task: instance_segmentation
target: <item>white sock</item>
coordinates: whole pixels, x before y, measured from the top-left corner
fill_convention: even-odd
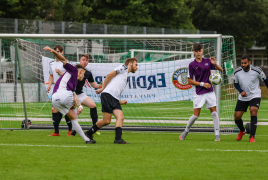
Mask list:
[[[195,121],[199,116],[192,115],[189,120],[186,127],[185,131],[189,132],[189,131],[191,127],[194,123]]]
[[[75,113],[77,119],[77,112],[76,108],[71,110]],[[72,125],[72,130],[75,130],[73,127]]]
[[[84,133],[80,125],[79,124],[77,119],[70,121],[72,122],[72,126],[73,130],[75,130],[85,141],[89,141],[89,139]]]
[[[219,135],[220,127],[219,128],[220,124],[219,118],[217,112],[218,111],[215,111],[211,113],[213,119],[214,129],[215,135]]]

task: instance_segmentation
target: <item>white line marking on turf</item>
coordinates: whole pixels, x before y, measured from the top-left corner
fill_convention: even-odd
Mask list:
[[[268,152],[268,150],[232,150],[228,149],[230,150],[226,149],[228,150],[216,149],[195,149],[198,151],[218,151],[233,152]]]
[[[37,145],[23,144],[0,144],[0,146],[20,146],[35,147],[69,147],[67,148],[71,147],[75,147],[82,148],[86,147],[86,148],[91,146],[74,146],[60,145]],[[93,147],[92,145],[91,147]]]

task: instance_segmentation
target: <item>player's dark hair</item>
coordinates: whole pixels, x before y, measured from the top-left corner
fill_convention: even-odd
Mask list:
[[[195,51],[196,52],[201,50],[202,48],[203,50],[203,46],[200,44],[197,43],[193,45],[193,51]]]
[[[88,60],[89,60],[89,55],[85,54],[83,54],[82,53],[81,58],[84,57]]]
[[[54,50],[59,49],[60,52],[63,52],[63,46],[59,44],[57,44],[54,46]]]
[[[86,71],[86,68],[79,64],[77,64],[74,66],[78,69],[82,69]]]
[[[251,61],[249,56],[248,55],[244,55],[240,58],[243,59],[248,59],[248,61]]]
[[[126,59],[124,64],[127,66],[129,63],[133,63],[134,61],[138,62],[139,61],[135,58],[128,58]]]

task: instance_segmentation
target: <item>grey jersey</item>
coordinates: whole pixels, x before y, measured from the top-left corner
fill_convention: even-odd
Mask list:
[[[242,101],[249,101],[254,98],[260,98],[261,96],[261,91],[259,85],[259,79],[263,81],[266,79],[266,75],[264,73],[261,68],[254,66],[250,65],[250,70],[246,72],[244,71],[242,67],[240,67],[234,70],[233,81],[235,83],[239,83],[240,86],[242,90],[246,92],[247,96],[248,97],[242,97],[240,93],[238,99]]]

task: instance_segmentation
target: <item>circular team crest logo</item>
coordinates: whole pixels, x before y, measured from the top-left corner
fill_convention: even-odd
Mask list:
[[[188,82],[188,68],[179,68],[181,69],[177,69],[174,73],[172,77],[172,81],[175,87],[181,90],[187,90],[193,87],[191,86],[193,85],[189,85]]]

